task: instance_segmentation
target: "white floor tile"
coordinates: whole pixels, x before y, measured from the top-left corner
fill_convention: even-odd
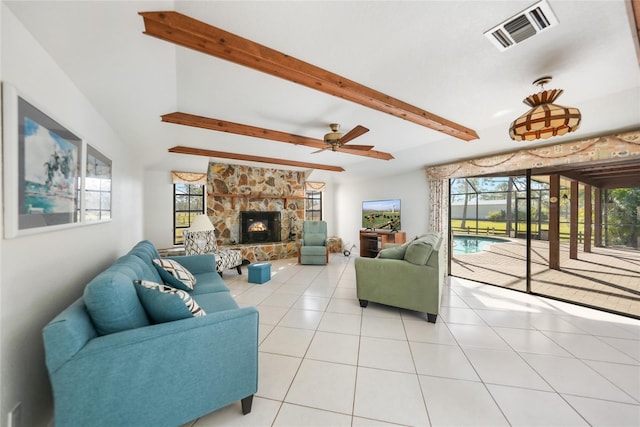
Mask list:
[[[270,295],[266,298],[260,303],[261,306],[265,305],[278,307],[289,308],[300,298],[300,295],[276,291]]]
[[[546,335],[576,357],[583,359],[622,363],[635,363],[633,359],[594,336],[556,332],[545,332]]]
[[[258,344],[261,344],[264,340],[274,328],[274,325],[270,325],[261,323],[259,325],[259,333]]]
[[[624,403],[635,403],[632,398],[588,366],[583,361],[577,359],[552,356],[528,354],[523,354],[523,356],[532,367],[559,393],[616,401]]]
[[[354,365],[358,364],[359,344],[359,337],[355,335],[351,335],[318,331],[315,335],[307,352],[306,358],[316,360]]]
[[[455,339],[444,322],[438,321],[434,324],[423,320],[404,320],[404,325],[406,334],[409,341],[420,342],[425,342],[452,345],[458,345]]]
[[[331,312],[347,314],[352,314],[361,315],[362,309],[359,304],[358,300],[354,298],[352,299],[343,299],[334,297],[328,305],[326,311]]]
[[[534,329],[531,323],[530,313],[526,312],[522,312],[502,310],[476,310],[477,315],[481,318],[489,325],[495,327],[517,328],[522,329]]]
[[[360,335],[362,317],[359,315],[332,313],[326,313],[324,315],[318,327],[319,331],[342,333],[356,335]]]
[[[432,426],[505,426],[509,424],[485,386],[479,382],[475,382],[425,376],[419,377]]]
[[[495,385],[487,385],[489,390],[512,426],[588,426],[587,422],[563,399],[557,393]]]
[[[298,357],[303,357],[310,343],[314,333],[313,331],[296,328],[289,328],[276,326],[259,347],[259,351],[291,356]]]
[[[382,369],[403,372],[416,373],[411,352],[407,341],[401,341],[378,338],[366,337],[362,336],[360,340],[360,348],[358,362],[358,366]]]
[[[303,359],[293,357],[259,352],[258,357],[259,357],[258,388],[257,396],[282,401],[284,398]]]
[[[482,325],[486,325],[486,322],[473,310],[469,308],[445,307],[441,307],[439,317],[449,324],[454,323],[461,324]]]
[[[385,338],[400,340],[406,340],[406,335],[401,317],[394,318],[390,318],[374,316],[363,316],[362,321],[362,336]]]
[[[594,361],[585,361],[585,363],[615,385],[627,393],[632,397],[640,404],[640,365],[628,365],[613,363]]]
[[[460,346],[465,347],[476,347],[507,350],[509,347],[505,341],[499,336],[495,332],[490,326],[474,325],[452,324],[446,324]]]
[[[359,367],[358,371],[354,411],[354,416],[407,425],[426,426],[429,422],[417,375]]]
[[[297,301],[292,307],[292,308],[308,310],[325,311],[326,308],[330,301],[330,298],[309,296],[303,295]]]
[[[633,405],[601,400],[579,397],[578,396],[564,395],[563,397],[585,418],[588,423],[594,426],[636,427],[640,425],[640,405]]]
[[[225,271],[224,278],[240,306],[256,306],[260,312],[258,389],[250,415],[241,416],[240,401],[186,424],[190,427],[224,426],[348,426],[352,427],[502,425],[549,425],[640,426],[640,322],[636,320],[458,278],[447,278],[442,295],[442,311],[435,325],[426,321],[425,314],[374,303],[362,310],[357,299],[354,258],[333,254],[328,266],[301,266],[294,260],[273,260],[271,280],[263,285],[248,284],[247,276]]]
[[[503,338],[515,351],[533,353],[554,355],[568,357],[572,355],[541,332],[536,330],[524,329],[518,329],[495,327],[495,332]]]
[[[352,422],[352,427],[398,427],[398,424],[369,419],[357,417],[353,417]]]
[[[317,329],[319,323],[322,318],[323,314],[322,312],[310,310],[306,310],[290,309],[282,318],[277,326],[314,330]]]
[[[285,402],[306,406],[313,408],[332,411],[350,415],[353,407],[353,400],[356,376],[356,367],[347,365],[311,360],[305,359],[298,372],[285,399]]]
[[[469,362],[460,347],[456,346],[437,344],[409,342],[418,374],[423,375],[429,375],[439,377],[479,381],[479,378],[474,368]]]
[[[396,318],[400,318],[400,311],[398,308],[376,303],[369,303],[367,307],[363,309],[363,317],[375,317]]]
[[[266,305],[259,305],[257,307],[260,314],[259,319],[260,323],[274,326],[278,324],[281,320],[288,310],[287,308],[270,306]]]
[[[599,339],[606,343],[615,348],[621,352],[632,358],[638,363],[640,362],[640,333],[637,340],[615,338],[603,337]]]
[[[551,391],[551,389],[541,376],[526,363],[516,352],[509,350],[501,350],[474,348],[465,348],[463,350],[480,377],[486,383],[505,385],[535,389],[540,390]]]
[[[272,427],[289,427],[312,426],[323,427],[327,426],[344,427],[351,427],[351,415],[342,414],[286,403],[284,403]]]
[[[254,397],[251,412],[243,416],[240,402],[236,402],[226,407],[202,417],[192,424],[193,427],[215,427],[219,426],[242,427],[266,427],[271,426],[282,403],[273,400]]]

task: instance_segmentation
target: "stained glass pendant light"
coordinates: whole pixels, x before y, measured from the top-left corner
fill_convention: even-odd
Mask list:
[[[511,139],[518,141],[530,141],[538,139],[546,139],[553,136],[559,136],[574,131],[578,128],[581,121],[581,112],[576,108],[561,106],[553,103],[564,91],[560,89],[544,90],[544,86],[551,81],[551,77],[547,76],[535,80],[532,84],[540,86],[542,90],[525,98],[523,102],[532,108],[519,117],[510,125],[509,132]]]

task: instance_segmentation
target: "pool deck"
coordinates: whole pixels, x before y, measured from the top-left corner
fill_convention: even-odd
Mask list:
[[[569,258],[569,243],[560,243],[560,270],[548,269],[549,246],[547,241],[532,240],[531,290],[536,293],[640,317],[640,250],[594,247],[590,253],[583,252],[580,244],[577,261]],[[508,243],[491,244],[478,253],[472,254],[454,254],[451,264],[451,275],[524,291],[526,287],[525,277],[526,263],[526,239],[511,239]]]

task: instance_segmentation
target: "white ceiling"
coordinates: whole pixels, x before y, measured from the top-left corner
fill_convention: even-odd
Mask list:
[[[394,174],[440,163],[541,144],[512,142],[507,134],[510,122],[529,108],[520,102],[539,89],[530,83],[544,75],[554,76],[547,88],[565,89],[557,103],[581,109],[583,116],[581,128],[575,133],[543,142],[549,144],[640,127],[640,67],[627,1],[580,1],[548,0],[560,24],[501,54],[482,33],[531,5],[536,1],[277,1],[178,1],[173,2],[151,1],[5,1],[8,6],[78,86],[126,143],[144,153],[145,169],[203,169],[208,159],[166,152],[175,145],[341,166],[347,172],[326,174],[326,179],[342,180]],[[140,11],[175,10],[333,72],[477,131],[480,138],[469,143],[344,100],[145,35]],[[371,130],[353,143],[375,145],[376,150],[393,153],[395,160],[386,161],[328,151],[311,155],[311,148],[164,123],[159,116],[176,111],[205,116],[322,139],[332,121],[340,123],[344,132],[359,124]]]

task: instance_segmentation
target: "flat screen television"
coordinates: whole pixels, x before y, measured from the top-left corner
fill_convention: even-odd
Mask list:
[[[400,199],[391,199],[387,200],[362,201],[362,228],[369,229],[386,229],[394,231],[397,231],[401,229],[401,204]]]

